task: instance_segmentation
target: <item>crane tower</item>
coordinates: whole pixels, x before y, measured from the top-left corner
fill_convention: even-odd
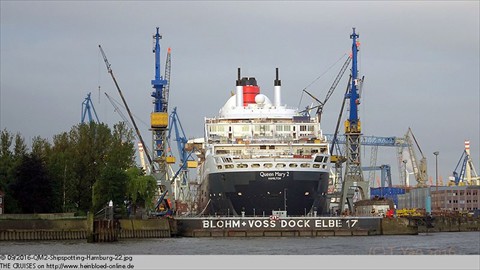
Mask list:
[[[168,111],[168,94],[166,90],[167,89],[168,81],[162,77],[160,72],[161,68],[160,63],[160,40],[162,37],[159,33],[159,27],[156,28],[156,33],[153,37],[155,42],[155,46],[153,52],[155,55],[155,71],[154,78],[151,83],[154,90],[151,95],[153,99],[154,108],[151,114],[151,126],[153,146],[153,160],[155,163],[153,174],[157,180],[157,184],[163,192],[170,191],[169,197],[173,196],[167,169],[167,156],[166,158],[168,119],[169,118]],[[170,201],[174,204],[174,199]]]
[[[81,119],[81,123],[85,123],[85,119],[87,115],[88,117],[89,122],[94,122],[96,118],[96,123],[100,123],[95,109],[92,101],[91,100],[91,93],[88,93],[86,98],[85,99],[82,103],[82,110]],[[95,118],[92,117],[91,109],[92,110],[93,110]]]
[[[359,90],[363,81],[358,77],[357,58],[359,43],[357,39],[359,36],[355,31],[354,27],[350,37],[352,40],[352,53],[351,82],[345,98],[349,100],[349,117],[345,122],[346,152],[346,162],[345,175],[342,187],[342,192],[340,204],[340,210],[345,211],[345,204],[347,204],[350,212],[353,212],[353,194],[358,191],[362,199],[365,199],[369,197],[369,185],[368,181],[364,181],[361,166],[360,158],[361,124],[358,115],[358,106],[360,102]]]

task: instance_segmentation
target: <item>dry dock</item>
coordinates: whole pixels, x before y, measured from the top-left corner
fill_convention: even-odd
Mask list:
[[[119,226],[115,236],[116,239],[135,238],[201,237],[311,237],[344,236],[395,235],[415,235],[422,232],[447,232],[480,231],[480,218],[434,217],[431,226],[426,226],[425,220],[420,217],[409,218],[405,217],[393,218],[369,217],[283,217],[279,218],[261,217],[177,217],[175,218],[147,219],[127,219],[119,220]],[[20,218],[11,214],[7,220],[5,215],[0,221],[0,241],[39,240],[60,240],[87,239],[90,234],[87,217],[70,218],[66,217],[57,218],[45,217],[37,215]],[[111,235],[108,230],[102,235],[100,230],[97,237],[99,242],[107,241]]]
[[[379,217],[286,217],[273,219],[269,217],[182,217],[177,219],[178,235],[190,237],[284,237],[293,237],[304,236],[308,237],[325,236],[360,236],[390,234],[414,234],[418,233],[418,227],[411,223],[406,219],[399,222],[390,222],[387,227],[385,232],[383,226],[383,218]]]

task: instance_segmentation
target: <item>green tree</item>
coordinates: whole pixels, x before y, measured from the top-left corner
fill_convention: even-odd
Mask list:
[[[14,135],[5,129],[0,133],[0,189],[5,192],[5,213],[19,213],[21,211],[10,187],[15,181],[15,175],[16,169],[19,165],[23,157],[27,151],[27,147],[23,139],[19,133]]]
[[[51,205],[52,207],[51,212],[63,212],[62,201],[62,186],[61,180],[56,177],[56,175],[52,169],[51,158],[53,155],[52,151],[52,146],[48,140],[40,137],[41,136],[35,136],[32,141],[32,149],[31,153],[41,159],[42,163],[46,170],[48,174],[49,180],[51,184],[52,190],[52,195],[51,199],[52,201]]]
[[[112,133],[111,142],[108,148],[108,154],[106,157],[106,162],[111,165],[116,166],[122,169],[126,169],[131,167],[135,167],[135,161],[134,159],[135,151],[133,142],[134,138],[133,132],[129,129],[123,121],[115,125]]]
[[[133,133],[122,122],[115,125],[112,132],[107,125],[92,122],[87,124],[81,124],[72,128],[69,136],[71,144],[74,148],[72,152],[72,158],[75,162],[72,169],[73,181],[75,181],[77,190],[82,190],[83,194],[77,194],[76,201],[79,209],[83,211],[88,211],[92,205],[92,192],[96,197],[97,191],[101,190],[102,196],[105,191],[104,183],[114,181],[108,176],[115,173],[113,168],[123,171],[128,168],[134,165]],[[122,198],[122,205],[125,198],[125,188],[112,187],[109,196],[121,197],[117,194],[119,190],[123,191]],[[103,197],[99,195],[93,204],[96,209],[98,204],[104,203]],[[126,181],[119,179],[120,183],[126,184]],[[95,192],[91,191],[95,184]]]
[[[6,193],[6,213],[19,213],[23,211],[62,211],[75,212],[82,214],[92,209],[93,190],[94,186],[109,196],[114,196],[118,202],[123,201],[127,197],[126,186],[128,181],[124,180],[120,176],[127,169],[135,166],[133,136],[133,132],[122,122],[115,125],[112,130],[105,124],[91,123],[74,125],[70,131],[61,133],[53,137],[52,145],[47,140],[37,136],[32,139],[32,151],[29,153],[23,137],[18,133],[14,135],[5,129],[0,134],[0,189]],[[29,194],[20,190],[20,183],[28,182],[27,175],[32,176],[36,183],[44,181],[47,185],[47,194],[52,204],[48,207],[32,209],[24,206],[31,203],[25,197]],[[123,187],[119,184],[110,188],[106,183],[114,183],[110,175],[116,175],[120,177],[117,183],[123,183]],[[30,170],[26,164],[34,165]],[[35,178],[33,171],[38,172]],[[10,188],[15,187],[15,192]],[[114,171],[118,169],[121,173]]]
[[[136,212],[136,208],[141,207],[147,209],[151,209],[153,206],[153,200],[156,193],[157,185],[155,178],[151,175],[145,175],[143,170],[137,167],[131,167],[126,172],[128,176],[127,191],[127,195],[131,203],[131,207],[134,215]]]
[[[15,177],[15,181],[10,185],[10,189],[18,202],[19,206],[23,213],[45,213],[54,212],[53,201],[53,192],[51,179],[49,177],[43,162],[40,157],[32,153],[24,155],[20,164],[16,169]]]
[[[14,155],[17,160],[21,159],[27,152],[27,147],[24,139],[19,132],[15,136]]]
[[[13,137],[5,128],[0,135],[0,190],[6,191],[6,189],[12,177],[13,158],[13,154],[11,150],[12,143]]]
[[[79,180],[73,169],[76,163],[73,157],[73,151],[74,147],[69,138],[69,134],[65,132],[54,136],[52,150],[48,160],[48,170],[50,174],[57,186],[57,203],[63,212],[76,212],[78,209],[78,201],[76,201],[78,192],[77,188]]]
[[[124,170],[118,168],[113,166],[107,166],[102,172],[99,178],[94,185],[93,190],[93,207],[95,212],[107,205],[110,200],[113,201],[114,205],[123,205],[126,198],[126,186],[128,179],[128,177]]]
[[[111,141],[110,129],[104,124],[97,124],[92,122],[87,124],[80,124],[72,128],[70,132],[70,138],[73,148],[72,157],[75,162],[72,169],[76,178],[75,189],[83,192],[77,192],[74,200],[79,210],[84,212],[89,211],[92,205],[92,189],[94,184],[97,180],[106,165],[105,161]]]

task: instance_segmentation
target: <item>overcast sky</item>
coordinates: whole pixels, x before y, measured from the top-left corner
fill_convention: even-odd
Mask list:
[[[434,151],[439,151],[439,174],[445,181],[454,169],[464,148],[464,140],[471,140],[473,162],[479,171],[480,128],[479,35],[479,1],[382,2],[268,1],[262,2],[244,1],[182,1],[178,2],[146,1],[105,2],[69,1],[5,1],[1,0],[0,128],[21,133],[29,143],[35,135],[50,139],[80,122],[81,104],[90,91],[100,120],[110,125],[122,120],[103,93],[121,101],[97,47],[101,44],[132,112],[138,117],[137,123],[147,141],[152,137],[148,130],[149,114],[153,109],[150,83],[154,75],[153,33],[158,25],[163,36],[161,60],[163,70],[167,46],[172,48],[172,69],[169,108],[176,107],[188,138],[203,136],[203,118],[215,116],[235,87],[237,67],[241,67],[243,75],[256,77],[262,92],[273,99],[273,83],[276,66],[280,69],[284,104],[303,108],[313,102],[301,91],[320,75],[320,79],[306,89],[322,100],[345,59],[338,60],[350,51],[352,26],[360,34],[359,70],[365,78],[359,113],[364,135],[401,137],[411,127],[428,162],[428,175],[435,176]],[[325,106],[322,127],[325,133],[333,134],[348,76],[344,76],[336,91]],[[394,148],[381,148],[377,164],[391,164],[394,173],[398,172]],[[368,166],[370,149],[365,147],[362,159]]]

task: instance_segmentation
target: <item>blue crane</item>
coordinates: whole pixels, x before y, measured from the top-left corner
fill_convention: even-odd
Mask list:
[[[169,82],[161,76],[160,57],[160,40],[162,37],[159,33],[159,27],[156,28],[156,33],[153,37],[155,41],[155,45],[153,52],[155,55],[155,70],[154,79],[150,81],[154,89],[151,95],[154,99],[153,102],[154,106],[153,111],[151,114],[151,126],[153,134],[154,156],[155,161],[157,161],[159,167],[158,171],[162,178],[166,177],[165,153],[166,145],[166,133],[168,125],[168,93],[164,90]],[[167,68],[166,74],[171,74]]]
[[[151,95],[154,99],[154,112],[167,112],[168,106],[168,95],[165,95],[164,88],[168,85],[168,81],[162,78],[160,68],[161,70],[160,63],[160,44],[159,40],[163,37],[159,33],[159,27],[156,28],[156,34],[154,35],[155,43],[155,47],[152,52],[155,53],[155,79],[150,82],[155,90]]]
[[[173,180],[177,177],[180,172],[182,172],[182,179],[181,184],[185,186],[188,180],[188,171],[187,167],[191,167],[189,165],[189,161],[193,161],[192,156],[193,151],[187,151],[186,146],[188,141],[186,137],[185,133],[177,112],[177,108],[175,107],[170,115],[169,120],[169,125],[167,139],[170,141],[172,129],[175,131],[175,139],[174,139],[177,143],[177,147],[180,157],[180,167],[176,174],[174,175]]]
[[[91,92],[90,92],[82,103],[82,110],[81,119],[81,123],[85,123],[85,118],[88,114],[88,121],[91,122],[95,120],[96,118],[96,123],[97,123],[101,122],[99,120],[92,101],[91,100]],[[95,119],[92,118],[92,115],[91,110],[93,110],[95,117]]]
[[[170,206],[167,202],[168,208],[175,209],[175,195],[172,190],[171,181],[167,169],[167,163],[170,163],[171,157],[167,157],[166,154],[168,146],[167,135],[169,123],[168,106],[170,70],[170,49],[168,50],[166,67],[165,68],[165,78],[161,77],[160,54],[160,40],[162,37],[159,33],[159,27],[157,27],[155,35],[153,36],[155,43],[153,51],[155,60],[155,65],[154,78],[151,83],[154,90],[151,94],[154,106],[153,111],[151,114],[151,124],[154,158],[157,165],[153,174],[157,180],[157,183],[162,193],[166,195],[165,204],[169,198],[170,200]]]
[[[453,184],[458,185],[480,185],[480,178],[476,171],[470,155],[470,150],[469,141],[465,141],[465,149],[462,154],[453,172],[453,177],[454,179]]]
[[[352,78],[350,90],[345,97],[349,99],[350,108],[349,112],[350,112],[348,120],[347,120],[349,125],[346,129],[346,133],[360,133],[360,124],[358,116],[358,105],[360,104],[359,99],[358,87],[361,81],[358,77],[357,58],[359,42],[358,44],[357,40],[359,35],[355,33],[355,28],[353,28],[353,32],[349,37],[353,40],[352,45],[352,65],[351,72]]]
[[[399,151],[405,147],[409,147],[408,143],[404,137],[397,137],[393,136],[389,137],[371,136],[371,135],[366,136],[364,135],[360,137],[360,144],[363,146],[373,146],[373,149],[380,146],[385,147],[396,147]],[[373,162],[370,167],[362,167],[362,171],[368,171],[372,172],[376,170],[381,170],[382,174],[382,184],[387,182],[390,188],[391,175],[390,177],[390,166],[386,165],[376,166],[373,170],[372,166],[375,166]],[[333,144],[333,140],[335,140],[336,145],[345,144],[347,140],[345,135],[340,134],[336,136],[333,134],[323,134],[329,142]],[[388,171],[386,175],[385,166],[389,166]],[[374,159],[376,160],[376,156],[374,151],[372,151],[372,156],[375,155]],[[400,174],[403,172],[400,166]],[[400,151],[400,156],[400,160],[402,159]],[[400,178],[403,179],[403,177]]]
[[[387,164],[383,164],[385,165],[376,166],[362,167],[362,170],[365,171],[380,170],[381,172],[381,187],[384,188],[386,183],[389,188],[393,187],[392,186],[391,167]]]
[[[368,181],[364,181],[361,166],[360,156],[361,134],[361,128],[360,121],[358,117],[358,106],[360,103],[359,89],[363,80],[363,79],[358,78],[358,70],[357,66],[358,58],[359,43],[357,39],[359,36],[355,31],[355,27],[350,37],[352,40],[352,61],[350,82],[344,98],[349,100],[349,116],[345,123],[346,152],[345,155],[346,159],[345,176],[342,185],[342,193],[340,203],[340,210],[343,211],[346,203],[350,211],[353,211],[353,195],[352,191],[354,190],[360,194],[362,199],[365,199],[369,197],[369,188]]]
[[[464,179],[466,168],[467,163],[469,158],[468,155],[465,150],[464,150],[453,172],[454,181],[455,185],[459,186],[460,181],[463,181]]]
[[[407,147],[409,143],[405,142],[404,138],[394,137],[366,136],[361,136],[360,141],[362,146],[378,146],[397,147],[402,146]],[[346,136],[344,135],[337,135],[335,143],[339,144],[346,144]],[[329,142],[333,142],[335,135],[331,134],[324,134],[326,138]]]

